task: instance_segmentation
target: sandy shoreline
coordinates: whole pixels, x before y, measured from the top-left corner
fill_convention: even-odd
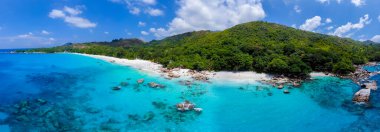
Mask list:
[[[243,83],[252,83],[260,81],[267,81],[272,80],[274,76],[269,74],[252,72],[250,71],[244,72],[240,72],[220,71],[218,72],[206,71],[205,71],[199,73],[202,73],[210,79],[210,81],[234,82]],[[137,59],[133,60],[118,58],[100,55],[96,55],[77,53],[72,53],[74,54],[81,55],[98,59],[124,66],[129,66],[136,69],[140,70],[149,74],[157,75],[162,76],[168,78],[168,73],[166,73],[162,72],[163,66],[160,64],[155,63],[150,61]],[[195,75],[190,73],[191,69],[175,69],[177,70],[172,70],[171,73],[175,75],[179,75],[181,79],[190,79]],[[311,77],[326,76],[330,76],[323,73],[318,72],[314,72],[310,74]]]
[[[246,83],[260,81],[271,80],[273,76],[268,74],[252,72],[235,72],[223,71],[219,72],[203,71],[203,73],[209,77],[211,81],[221,81],[242,82],[248,82]],[[113,63],[124,66],[129,66],[150,74],[159,75],[161,75],[165,74],[161,71],[163,67],[161,64],[159,64],[152,62],[144,60],[136,59],[134,60],[124,59],[112,57],[100,55],[96,55],[77,53],[72,53],[74,54],[81,55],[94,58],[103,60],[108,62]],[[178,69],[171,71],[176,75],[180,75],[181,80],[182,79],[188,79],[192,77],[192,75],[188,72],[192,70],[186,69]]]

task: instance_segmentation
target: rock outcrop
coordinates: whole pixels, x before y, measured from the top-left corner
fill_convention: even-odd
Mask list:
[[[353,100],[354,102],[361,103],[365,103],[369,102],[370,92],[371,94],[371,89],[363,89],[359,90],[359,91],[355,93]]]
[[[149,84],[148,82],[148,86],[152,88],[165,88],[165,85],[162,85],[154,82],[150,82]]]
[[[144,79],[141,79],[137,80],[137,83],[140,84],[144,83]]]

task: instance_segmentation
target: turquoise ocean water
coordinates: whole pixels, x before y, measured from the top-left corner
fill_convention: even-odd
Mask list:
[[[380,91],[375,91],[371,98],[371,105],[367,106],[354,105],[351,101],[353,95],[360,87],[349,80],[332,77],[318,77],[308,81],[298,88],[287,87],[291,93],[286,95],[280,90],[264,84],[258,83],[245,84],[212,81],[212,83],[197,82],[193,85],[189,86],[182,85],[179,79],[167,80],[159,76],[150,75],[132,68],[113,64],[100,60],[73,54],[10,54],[0,53],[0,131],[115,131],[293,131],[306,131],[310,132],[331,131],[380,131]],[[203,109],[202,113],[176,111],[174,104],[187,100],[195,103]],[[166,85],[165,89],[153,89],[147,86],[147,82],[155,82]],[[123,82],[129,84],[118,91],[113,91],[111,87],[118,86]],[[145,78],[145,83],[139,85],[135,80]],[[372,70],[378,70],[377,67],[367,67]],[[376,75],[373,80],[380,80]]]

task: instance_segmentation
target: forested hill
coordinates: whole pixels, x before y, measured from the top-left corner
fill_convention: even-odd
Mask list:
[[[380,60],[380,49],[378,45],[364,43],[350,39],[342,38],[304,31],[277,24],[264,22],[252,22],[238,25],[226,30],[218,32],[203,31],[191,32],[166,38],[161,40],[155,40],[142,45],[127,47],[109,46],[106,44],[98,44],[94,43],[88,44],[77,44],[46,49],[38,49],[32,51],[38,51],[53,52],[66,51],[113,56],[123,58],[139,58],[149,60],[160,63],[168,67],[181,67],[199,70],[214,70],[218,71],[222,70],[235,71],[252,71],[282,74],[290,76],[302,76],[306,75],[312,71],[324,71],[345,74],[354,70],[353,64],[362,64],[371,61],[376,61]]]

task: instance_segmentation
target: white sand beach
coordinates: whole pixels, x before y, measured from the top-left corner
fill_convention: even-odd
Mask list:
[[[96,55],[77,53],[72,53],[74,54],[81,55],[98,59],[124,66],[129,66],[145,72],[150,73],[156,74],[160,74],[160,70],[162,67],[162,65],[148,61],[144,60],[136,59],[134,60],[124,59],[113,57],[106,56],[100,55]]]
[[[268,80],[272,79],[272,75],[262,73],[250,72],[231,72],[223,71],[219,72],[203,71],[203,75],[205,75],[213,81],[227,81],[236,82],[247,83],[261,81]],[[140,70],[149,74],[161,75],[166,76],[161,70],[164,67],[160,64],[158,64],[150,61],[137,59],[134,60],[124,59],[112,57],[100,55],[92,55],[88,54],[74,53],[75,54],[81,55],[98,59],[117,64],[124,66],[129,66]],[[178,69],[176,70],[172,70],[171,72],[176,75],[180,75],[181,80],[182,79],[187,79],[191,78],[193,74],[189,73],[190,69]]]

